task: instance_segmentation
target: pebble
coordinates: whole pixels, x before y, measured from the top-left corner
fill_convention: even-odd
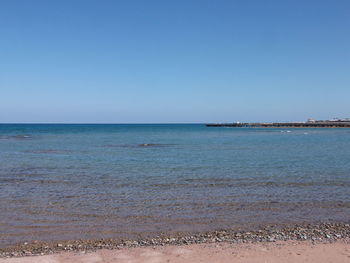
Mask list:
[[[105,240],[80,240],[63,242],[54,244],[35,241],[31,242],[25,242],[16,246],[5,248],[0,248],[0,257],[18,257],[22,256],[52,254],[63,250],[88,252],[103,248],[114,249],[118,249],[127,247],[158,246],[163,246],[167,244],[178,245],[198,243],[215,243],[224,242],[237,243],[260,242],[274,242],[278,240],[309,240],[323,242],[333,242],[341,238],[350,239],[350,225],[339,223],[322,223],[324,224],[291,225],[282,227],[274,226],[267,226],[261,230],[246,232],[237,232],[232,230],[222,231],[216,231],[199,234],[186,235],[175,237],[162,237],[158,236],[151,239],[134,240],[120,241],[111,239]]]

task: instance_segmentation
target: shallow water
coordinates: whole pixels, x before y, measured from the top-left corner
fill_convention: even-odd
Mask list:
[[[208,128],[202,125],[21,125],[0,124],[0,246],[22,241],[112,237],[126,237],[162,231],[203,231],[221,228],[244,228],[263,224],[329,221],[348,222],[350,217],[350,129],[274,129],[252,128]]]

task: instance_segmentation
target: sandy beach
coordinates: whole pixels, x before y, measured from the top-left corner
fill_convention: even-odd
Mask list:
[[[116,249],[112,250],[103,249],[93,252],[66,252],[50,255],[25,257],[4,259],[0,259],[0,263],[98,263],[102,262],[139,263],[152,263],[171,262],[175,263],[217,262],[225,263],[232,262],[243,263],[266,262],[273,263],[282,262],[286,263],[293,262],[341,263],[350,262],[350,245],[349,241],[342,240],[332,243],[313,243],[310,241],[283,241],[266,243],[234,244],[226,243],[196,244],[177,246],[172,245],[164,246]]]

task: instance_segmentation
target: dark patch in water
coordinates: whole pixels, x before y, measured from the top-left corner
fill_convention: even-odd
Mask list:
[[[142,147],[165,147],[170,145],[168,144],[151,144],[153,143],[147,144],[148,143],[144,144],[140,144],[137,146]]]

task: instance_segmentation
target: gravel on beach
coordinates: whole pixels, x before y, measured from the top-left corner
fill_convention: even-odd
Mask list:
[[[155,237],[136,240],[106,239],[90,240],[57,241],[45,242],[38,241],[26,242],[4,248],[0,248],[0,257],[17,257],[52,254],[67,251],[94,251],[98,249],[117,249],[133,247],[155,246],[174,245],[182,245],[208,243],[214,243],[225,242],[232,243],[269,242],[295,240],[310,240],[314,242],[334,242],[338,240],[350,240],[350,224],[346,223],[323,223],[319,224],[303,224],[283,226],[284,227],[273,225],[267,226],[259,230],[249,231],[223,230],[202,233],[182,234],[162,234]]]

